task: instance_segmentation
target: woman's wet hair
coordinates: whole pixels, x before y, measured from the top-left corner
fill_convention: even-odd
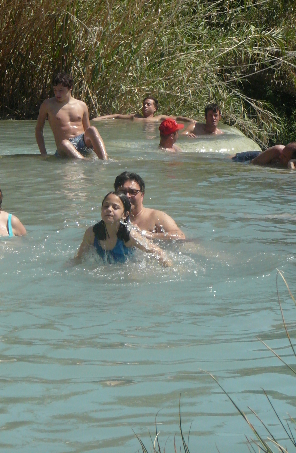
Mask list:
[[[122,193],[118,193],[114,191],[109,191],[111,192],[107,193],[102,202],[102,207],[107,197],[112,194],[116,195],[121,201],[123,205],[124,209],[124,211],[125,215],[128,211],[129,214],[131,209],[131,204],[129,199],[126,195]]]
[[[69,89],[73,88],[73,80],[72,76],[66,73],[58,73],[53,79],[53,86],[56,86],[60,84],[65,87],[69,88]]]
[[[123,186],[125,182],[130,181],[135,181],[139,185],[140,189],[143,194],[145,193],[145,185],[144,181],[138,174],[131,172],[125,171],[116,177],[114,184],[115,191],[116,191],[121,187]]]

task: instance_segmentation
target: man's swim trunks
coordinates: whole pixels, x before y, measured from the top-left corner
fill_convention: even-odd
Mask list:
[[[90,148],[86,146],[84,139],[84,133],[81,134],[72,138],[69,138],[70,143],[72,143],[75,148],[79,153],[85,157],[89,156],[92,152],[92,147]],[[60,157],[60,155],[58,151],[56,151],[55,155],[58,157]]]
[[[237,162],[244,162],[251,161],[255,158],[260,154],[261,154],[261,151],[248,151],[244,152],[238,153],[233,157],[232,156],[232,161]]]

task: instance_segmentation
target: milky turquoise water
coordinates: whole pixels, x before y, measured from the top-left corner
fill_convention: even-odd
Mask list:
[[[256,338],[261,338],[293,364],[283,330],[276,294],[276,269],[281,269],[295,296],[295,173],[285,170],[255,167],[231,162],[224,153],[251,149],[252,145],[228,130],[228,136],[192,141],[180,139],[179,144],[185,152],[176,156],[159,150],[157,125],[142,125],[124,121],[96,123],[112,161],[71,161],[39,157],[34,135],[35,122],[2,122],[0,150],[0,186],[4,194],[3,209],[18,215],[29,233],[25,238],[0,239],[0,283],[1,305],[0,343],[0,450],[18,453],[78,453],[83,452],[124,453],[142,451],[133,431],[140,436],[149,452],[153,450],[149,434],[154,438],[156,413],[160,444],[167,452],[174,451],[174,435],[178,452],[180,448],[178,404],[181,393],[182,427],[191,453],[199,451],[208,452],[248,452],[244,435],[251,437],[250,430],[214,381],[201,370],[212,372],[241,408],[249,414],[248,405],[281,437],[279,423],[262,393],[261,387],[268,392],[279,414],[286,418],[288,413],[295,417],[295,378]],[[103,265],[94,255],[77,267],[70,265],[86,228],[98,221],[102,197],[112,188],[116,175],[125,170],[136,171],[146,182],[145,206],[164,210],[174,218],[189,240],[182,244],[166,244],[165,249],[174,262],[173,268],[164,269],[148,257],[138,252],[134,261],[125,265]],[[279,287],[291,338],[295,337],[296,309],[281,281]],[[49,155],[56,149],[51,133],[46,127],[45,136]]]

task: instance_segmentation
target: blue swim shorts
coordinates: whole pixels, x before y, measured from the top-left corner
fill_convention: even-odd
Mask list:
[[[237,153],[233,158],[232,156],[232,161],[237,162],[244,162],[251,161],[260,154],[261,154],[261,151],[245,151],[247,152],[243,152]]]
[[[81,134],[72,138],[69,138],[69,140],[73,145],[77,151],[85,157],[89,156],[92,152],[92,147],[87,147],[84,140],[84,133]],[[58,157],[60,157],[60,155],[58,151],[56,151],[55,155]]]

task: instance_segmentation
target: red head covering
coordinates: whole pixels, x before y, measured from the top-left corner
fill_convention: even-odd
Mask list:
[[[184,124],[178,124],[175,120],[171,119],[166,119],[160,124],[159,128],[160,132],[164,135],[169,135],[177,131],[184,128]]]

